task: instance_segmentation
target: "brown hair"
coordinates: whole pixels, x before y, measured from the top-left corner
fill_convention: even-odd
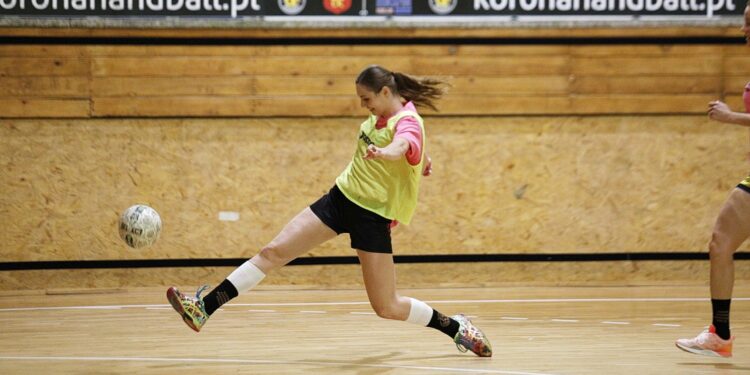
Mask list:
[[[379,93],[383,87],[388,87],[394,94],[398,94],[405,99],[412,102],[419,107],[428,107],[436,111],[437,109],[434,102],[442,97],[446,91],[445,86],[449,86],[446,82],[435,78],[418,78],[402,73],[393,72],[377,65],[371,65],[362,71],[357,78],[355,83],[366,87],[376,93]]]

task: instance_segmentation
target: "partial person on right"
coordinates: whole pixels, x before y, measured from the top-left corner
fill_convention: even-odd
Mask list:
[[[710,264],[710,288],[713,319],[709,328],[692,339],[680,339],[676,341],[676,347],[691,353],[719,357],[731,357],[734,338],[731,334],[729,322],[730,306],[734,282],[734,254],[739,247],[750,235],[750,175],[732,191],[724,204],[716,221],[709,246]],[[734,112],[723,101],[710,101],[708,112],[709,118],[724,123],[750,127],[750,81],[745,88],[743,97],[746,113]],[[744,24],[742,28],[746,41],[746,45],[750,46],[750,0],[748,0],[744,12]]]

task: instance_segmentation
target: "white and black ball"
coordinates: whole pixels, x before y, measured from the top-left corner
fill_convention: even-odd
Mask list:
[[[133,248],[141,248],[149,246],[156,242],[160,234],[162,223],[159,214],[152,208],[146,205],[138,204],[130,207],[124,211],[120,218],[119,225],[119,235],[127,245]]]

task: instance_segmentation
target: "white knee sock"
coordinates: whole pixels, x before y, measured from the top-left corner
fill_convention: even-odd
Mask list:
[[[430,306],[423,302],[414,298],[410,298],[411,302],[411,306],[409,315],[406,321],[412,323],[417,324],[423,326],[427,326],[431,319],[433,314],[433,310]]]
[[[263,272],[249,260],[248,260],[230,274],[227,278],[235,287],[239,293],[245,292],[256,286],[265,276]]]

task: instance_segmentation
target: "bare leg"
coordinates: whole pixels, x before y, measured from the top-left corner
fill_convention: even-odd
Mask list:
[[[203,287],[194,298],[181,293],[174,287],[167,289],[167,298],[172,306],[182,317],[184,322],[195,331],[200,331],[209,316],[221,306],[242,292],[247,291],[261,281],[265,274],[284,265],[318,245],[336,236],[336,233],[327,226],[307,207],[288,223],[276,237],[248,262],[235,269],[223,282],[202,299],[198,296]]]
[[[716,221],[709,246],[710,262],[710,275],[711,297],[715,299],[731,299],[734,282],[734,267],[733,256],[737,249],[750,235],[750,193],[737,188],[731,192]]]
[[[446,334],[458,344],[462,351],[469,350],[481,357],[488,357],[492,356],[491,344],[484,334],[467,319],[460,314],[461,322],[444,316],[422,302],[414,299],[398,295],[396,285],[395,267],[392,254],[374,253],[358,250],[357,252],[359,257],[366,289],[370,302],[377,315],[385,319],[404,320],[437,329]],[[418,317],[420,318],[409,317],[413,310]],[[422,316],[419,310],[428,314]],[[411,309],[414,302],[416,310]]]
[[[710,281],[712,314],[711,329],[703,332],[691,339],[678,339],[675,343],[678,348],[691,353],[717,357],[732,357],[732,340],[730,328],[730,305],[734,282],[734,267],[733,256],[738,247],[750,236],[750,194],[736,187],[730,194],[717,217],[709,246],[710,264]]]
[[[289,262],[319,245],[333,238],[338,234],[327,226],[307,207],[289,222],[276,237],[257,254],[251,258],[253,264],[266,274],[273,270],[281,267]]]
[[[369,300],[373,308],[377,315],[385,319],[406,320],[409,316],[411,305],[410,299],[398,295],[396,289],[396,282],[395,267],[392,254],[376,253],[357,250],[357,252],[361,265],[365,285]]]

